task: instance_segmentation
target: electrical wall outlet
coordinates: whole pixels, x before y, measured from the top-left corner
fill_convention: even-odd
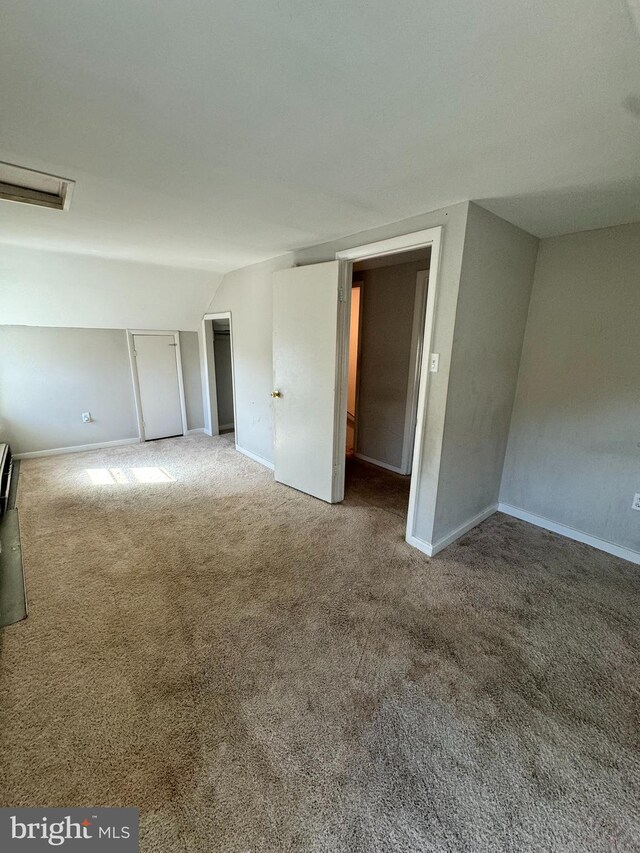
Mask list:
[[[91,414],[90,412],[83,412],[82,415],[82,422],[85,423],[89,423],[92,421]]]
[[[640,493],[636,493],[633,500],[632,505],[632,509],[640,511]]]
[[[431,353],[429,361],[429,372],[437,373],[439,369],[439,353]]]

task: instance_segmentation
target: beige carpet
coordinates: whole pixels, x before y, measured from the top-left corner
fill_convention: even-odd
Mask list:
[[[640,847],[638,816],[638,567],[498,514],[431,561],[403,543],[402,483],[388,481],[394,512],[387,512],[365,465],[350,470],[350,497],[335,508],[273,483],[270,472],[235,452],[229,438],[192,437],[24,462],[18,495],[31,616],[1,633],[0,758],[1,805],[138,805],[142,814],[143,852],[372,851],[637,851]],[[175,481],[134,485],[132,468],[163,467]],[[115,469],[121,483],[93,485],[85,469]]]

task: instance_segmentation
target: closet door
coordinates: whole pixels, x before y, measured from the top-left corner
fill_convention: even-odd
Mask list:
[[[157,334],[133,334],[133,341],[145,440],[181,435],[184,433],[175,339],[173,335]]]

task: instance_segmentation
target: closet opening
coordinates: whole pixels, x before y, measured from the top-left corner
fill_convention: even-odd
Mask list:
[[[230,311],[217,314],[207,314],[203,320],[203,333],[205,364],[205,383],[207,394],[205,418],[209,422],[205,426],[205,431],[212,435],[236,432],[236,417],[232,327]]]

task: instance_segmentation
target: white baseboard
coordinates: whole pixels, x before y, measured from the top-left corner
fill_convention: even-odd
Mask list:
[[[66,454],[80,452],[90,451],[113,447],[140,443],[140,437],[90,444],[73,446],[34,451],[12,454],[14,459],[25,459]]]
[[[237,451],[251,459],[268,468],[272,470],[274,469],[274,464],[262,457],[247,450],[236,444],[235,446]]]
[[[206,434],[206,430],[203,428],[198,428],[194,429],[190,429],[185,432],[185,435],[204,434]]]
[[[357,452],[354,452],[354,457],[361,460],[371,464],[399,474],[404,474],[404,471],[399,467],[393,466],[387,463],[369,457]]]
[[[586,544],[610,554],[640,565],[640,553],[631,549],[615,544],[546,518],[505,503],[499,502],[498,507],[499,511],[534,525],[582,543]]]
[[[407,536],[406,540],[408,544],[424,553],[429,557],[433,556],[433,551],[431,543],[426,542],[426,541],[414,536]]]
[[[433,543],[421,539],[415,536],[408,536],[406,540],[409,544],[431,557],[435,555],[451,544],[473,528],[481,523],[498,510],[498,505],[495,504],[488,507],[446,535]]]

